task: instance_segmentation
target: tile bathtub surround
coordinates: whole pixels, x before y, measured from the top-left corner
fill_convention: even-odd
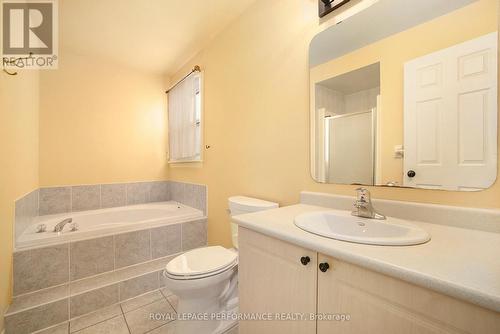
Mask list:
[[[39,190],[35,190],[21,198],[15,202],[15,238],[17,238],[32,224],[35,217],[38,216],[38,212]]]
[[[127,184],[102,184],[101,187],[101,208],[105,208],[125,206],[127,203]]]
[[[192,207],[200,210],[207,214],[207,187],[204,185],[195,184],[179,182],[175,181],[170,181],[170,192],[171,200],[173,200]]]
[[[139,204],[143,204],[153,202],[166,201],[170,200],[169,181],[152,181],[150,182],[120,183],[116,184],[84,185],[42,188],[40,189],[39,210],[39,215],[48,215],[52,214],[72,212]]]
[[[176,326],[177,321],[171,319],[175,319],[176,307],[170,300],[174,300],[173,295],[164,293],[165,289],[153,291],[113,305],[76,318],[66,319],[56,324],[51,324],[35,334],[66,334],[70,333],[87,334],[116,334],[120,333],[127,334],[164,334],[168,333],[172,334],[177,333]],[[20,322],[18,318],[16,325],[22,324],[11,331],[7,331],[6,334],[31,333],[28,331],[32,328],[39,328],[31,322]],[[150,319],[150,313],[156,313],[169,314],[170,318],[155,320]],[[63,319],[48,313],[46,316],[51,321],[45,321],[43,325]],[[227,330],[224,334],[238,334],[237,324],[237,326]],[[58,312],[57,308],[46,308],[45,312]]]
[[[39,194],[39,215],[45,215],[62,213],[71,212],[71,187],[54,187],[52,188],[41,188]]]
[[[84,186],[76,186],[72,187],[71,211],[80,211],[100,209],[101,205],[101,185],[86,185]]]
[[[66,186],[60,187],[50,187],[38,189],[17,200],[15,204],[15,234],[16,240],[32,223],[34,218],[38,216],[89,210],[155,202],[161,202],[173,200],[200,210],[207,214],[207,187],[203,185],[186,183],[174,181],[154,181],[150,182],[123,183],[111,184]]]
[[[113,270],[115,258],[114,255],[114,240],[113,236],[106,237],[81,241],[73,242],[70,245],[70,279],[75,280]]]
[[[69,310],[67,298],[66,300],[57,301],[53,303],[43,305],[25,312],[18,313],[5,318],[5,327],[6,333],[25,334],[31,333],[35,331],[49,327],[55,324],[61,323],[69,319],[68,310]]]
[[[197,220],[199,221],[190,222],[182,224],[182,248],[184,251],[200,247],[206,246],[207,242],[207,220]]]
[[[13,291],[14,295],[18,295],[31,292],[49,287],[67,283],[69,280],[69,244],[63,244],[54,246],[20,252],[15,252],[13,256],[13,274],[14,282]]]
[[[70,317],[72,318],[80,316],[86,314],[90,313],[95,310],[109,306],[118,303],[120,300],[119,284],[117,283],[112,285],[95,290],[90,291],[79,295],[73,296],[70,299]]]
[[[120,183],[116,184],[84,185],[57,187],[41,188],[39,199],[39,215],[44,215],[62,213],[74,211],[81,211],[140,204],[173,200],[206,212],[207,198],[207,187],[204,185],[193,184],[173,181],[153,181],[149,182]]]
[[[150,192],[150,199],[149,197],[150,202],[162,202],[171,200],[170,186],[170,182],[166,181],[168,182],[153,182],[151,183]]]
[[[59,324],[81,317],[86,317],[89,313],[99,310],[99,315],[118,303],[127,303],[125,313],[130,312],[147,304],[153,303],[161,297],[166,295],[174,306],[176,301],[167,290],[163,295],[158,290],[163,287],[163,271],[167,263],[174,257],[181,253],[177,253],[165,257],[127,267],[117,269],[56,286],[17,296],[14,296],[13,303],[6,314],[6,322],[10,328],[7,334],[14,333],[30,333],[36,330],[41,330],[53,326],[59,330]],[[87,255],[81,255],[89,248],[102,248],[107,249],[113,236],[75,242],[59,246],[65,248],[69,254],[68,261],[84,261]],[[47,256],[54,252],[55,246],[34,250],[38,253],[30,255]],[[74,325],[79,331],[92,324],[86,322]],[[197,226],[199,230],[204,230],[203,221],[195,221],[196,223],[187,229]],[[138,296],[143,296],[142,301],[133,302],[129,301]],[[39,319],[44,312],[51,312],[43,321]],[[32,251],[23,251],[21,256],[29,256]],[[87,259],[96,258],[96,252],[92,252]],[[72,271],[67,266],[66,271],[74,273],[83,271]],[[180,234],[182,227],[178,226],[176,234]],[[90,247],[91,243],[95,243],[98,247]],[[142,330],[142,325],[138,324],[138,330]],[[207,239],[197,236],[196,240]],[[155,294],[147,295],[155,290]],[[51,329],[47,329],[47,333],[51,333]],[[89,267],[83,267],[84,271]],[[110,252],[113,256],[115,252]],[[74,278],[79,276],[69,276]],[[60,312],[64,308],[65,312]]]
[[[152,258],[154,259],[163,257],[172,254],[180,252],[182,250],[181,229],[181,224],[176,224],[174,225],[170,225],[157,228],[151,230],[151,242]]]
[[[115,242],[114,254],[115,258],[115,268],[120,268],[151,260],[151,247],[150,230],[142,230],[139,231],[120,234],[114,236]]]
[[[35,291],[80,280],[89,277],[106,273],[128,271],[130,266],[147,262],[154,262],[168,256],[199,247],[206,246],[207,242],[207,219],[193,221],[110,236],[72,242],[64,244],[23,251],[14,252],[14,297]]]
[[[131,205],[142,204],[150,202],[150,197],[151,183],[147,182],[140,182],[134,183],[127,184],[127,205]]]

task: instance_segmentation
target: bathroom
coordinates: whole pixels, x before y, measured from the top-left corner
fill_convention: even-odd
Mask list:
[[[207,333],[500,333],[500,187],[498,175],[498,0],[440,0],[415,2],[407,0],[213,0],[209,2],[166,0],[46,0],[20,1],[2,0],[3,66],[0,83],[0,334],[51,333]],[[50,22],[51,30],[36,28]]]

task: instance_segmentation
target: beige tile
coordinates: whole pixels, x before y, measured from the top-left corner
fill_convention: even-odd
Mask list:
[[[108,272],[99,275],[83,279],[76,281],[70,283],[71,289],[71,294],[74,295],[80,294],[94,289],[103,287],[108,286],[114,284],[117,280],[117,276],[115,272]]]
[[[127,205],[131,205],[147,203],[149,202],[149,197],[151,184],[148,182],[140,182],[136,183],[131,183],[127,184]]]
[[[25,334],[49,327],[69,320],[68,309],[68,299],[44,305],[39,307],[7,316],[5,318],[5,329],[6,333]]]
[[[66,322],[65,323],[58,325],[39,331],[38,331],[33,334],[68,334],[69,332],[68,330],[69,324],[70,323]]]
[[[151,246],[152,256],[154,259],[167,256],[173,254],[181,252],[182,248],[181,231],[181,224],[175,224],[173,225],[169,225],[157,228],[151,230]]]
[[[239,332],[239,327],[237,326],[234,327],[223,333],[226,334],[238,334]]]
[[[150,187],[150,195],[149,202],[158,202],[169,201],[170,199],[169,181],[159,181],[157,182],[151,182]]]
[[[164,297],[160,291],[156,290],[157,291],[150,292],[121,303],[122,310],[126,313],[158,300],[163,299]]]
[[[124,319],[123,315],[116,317],[97,324],[93,326],[89,327],[75,333],[82,334],[129,334],[129,329],[128,331],[127,325]]]
[[[85,314],[90,313],[101,308],[115,304],[119,302],[119,288],[117,283],[113,285],[91,291],[78,295],[70,297],[70,310],[71,318],[77,317]]]
[[[159,271],[158,270],[158,275],[160,288],[164,288],[166,285],[166,280],[163,274],[164,273],[164,269],[163,269]]]
[[[170,196],[171,200],[186,204],[185,203],[186,201],[185,188],[185,183],[180,182],[170,181]]]
[[[142,334],[164,325],[174,318],[175,318],[175,312],[166,300],[160,300],[125,314],[126,320],[132,334]],[[160,319],[152,318],[152,315],[160,315]]]
[[[69,286],[67,283],[66,285],[45,289],[13,298],[13,300],[7,312],[8,314],[17,312],[23,310],[52,302],[57,300],[61,300],[69,297]]]
[[[191,184],[186,184],[184,188],[184,201],[183,203],[189,206],[193,207],[197,209],[200,209],[201,203],[202,191],[203,187],[199,185]]]
[[[114,270],[114,251],[113,238],[112,236],[106,237],[70,243],[70,276],[71,280],[76,280],[109,271]]]
[[[204,185],[192,184],[188,183],[176,182],[170,181],[170,199],[184,204],[193,207],[202,211],[206,214],[207,210],[207,187]]]
[[[101,187],[101,207],[103,208],[118,207],[127,205],[126,196],[126,184],[102,184]]]
[[[207,215],[207,187],[203,185],[196,185],[194,189],[193,190],[194,193],[193,198],[193,207],[200,210],[206,215]]]
[[[97,311],[83,316],[70,321],[70,332],[72,333],[80,330],[94,325],[112,318],[122,315],[122,311],[119,305],[113,305],[108,307],[101,309]]]
[[[38,216],[38,203],[39,191],[35,190],[15,202],[15,233],[16,239],[33,223],[34,217]]]
[[[52,246],[43,248],[24,251],[14,253],[13,257],[14,281],[14,295],[22,294],[66,283],[69,281],[69,247],[67,243],[62,245]]]
[[[141,231],[133,232],[121,234],[114,236],[115,244],[115,268],[120,268],[147,261],[151,259],[150,248],[150,230],[143,230]]]
[[[206,220],[199,220],[199,221],[184,223],[182,225],[182,247],[183,251],[185,251],[196,248],[206,246],[207,242],[207,227]]]
[[[172,291],[171,291],[167,288],[166,287],[161,289],[160,290],[164,297],[168,297],[172,295],[173,295]]]
[[[176,321],[172,321],[164,325],[149,332],[147,333],[150,334],[180,334],[178,330],[177,331],[177,326],[178,322]]]
[[[93,210],[100,208],[100,185],[86,185],[84,186],[76,186],[72,187],[72,212],[78,211]]]
[[[123,281],[150,273],[157,272],[164,269],[168,262],[175,256],[171,256],[163,258],[157,259],[143,263],[124,268],[119,269],[115,271],[116,276],[116,280]]]
[[[174,296],[173,294],[166,297],[168,301],[175,311],[177,312],[178,308],[178,305],[179,299],[175,294]]]
[[[121,300],[126,300],[140,295],[151,291],[159,289],[159,285],[158,276],[156,272],[155,272],[127,280],[119,283],[120,289],[120,296]]]
[[[39,215],[46,215],[69,212],[71,211],[71,187],[54,187],[52,188],[41,188],[39,191]]]

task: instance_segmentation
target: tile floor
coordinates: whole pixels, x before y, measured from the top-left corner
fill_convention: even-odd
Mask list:
[[[118,334],[183,334],[175,332],[176,322],[168,319],[169,314],[174,316],[177,308],[177,297],[169,292],[166,288],[151,292],[124,302],[118,305],[114,305],[73,320],[69,322],[36,333],[39,334]],[[162,319],[154,320],[150,319],[150,313],[158,313],[163,315]],[[238,328],[232,328],[224,334],[238,334]]]

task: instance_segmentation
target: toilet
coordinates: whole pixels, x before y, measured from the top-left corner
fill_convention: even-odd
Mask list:
[[[172,259],[167,265],[163,274],[166,287],[179,298],[178,313],[177,332],[185,334],[203,333],[210,334],[221,333],[235,325],[237,321],[238,303],[238,291],[237,287],[238,281],[237,271],[238,259],[238,225],[231,221],[231,229],[233,249],[228,249],[221,246],[210,246],[191,250]],[[254,198],[242,196],[233,196],[228,199],[229,211],[231,216],[277,208],[279,204]]]

